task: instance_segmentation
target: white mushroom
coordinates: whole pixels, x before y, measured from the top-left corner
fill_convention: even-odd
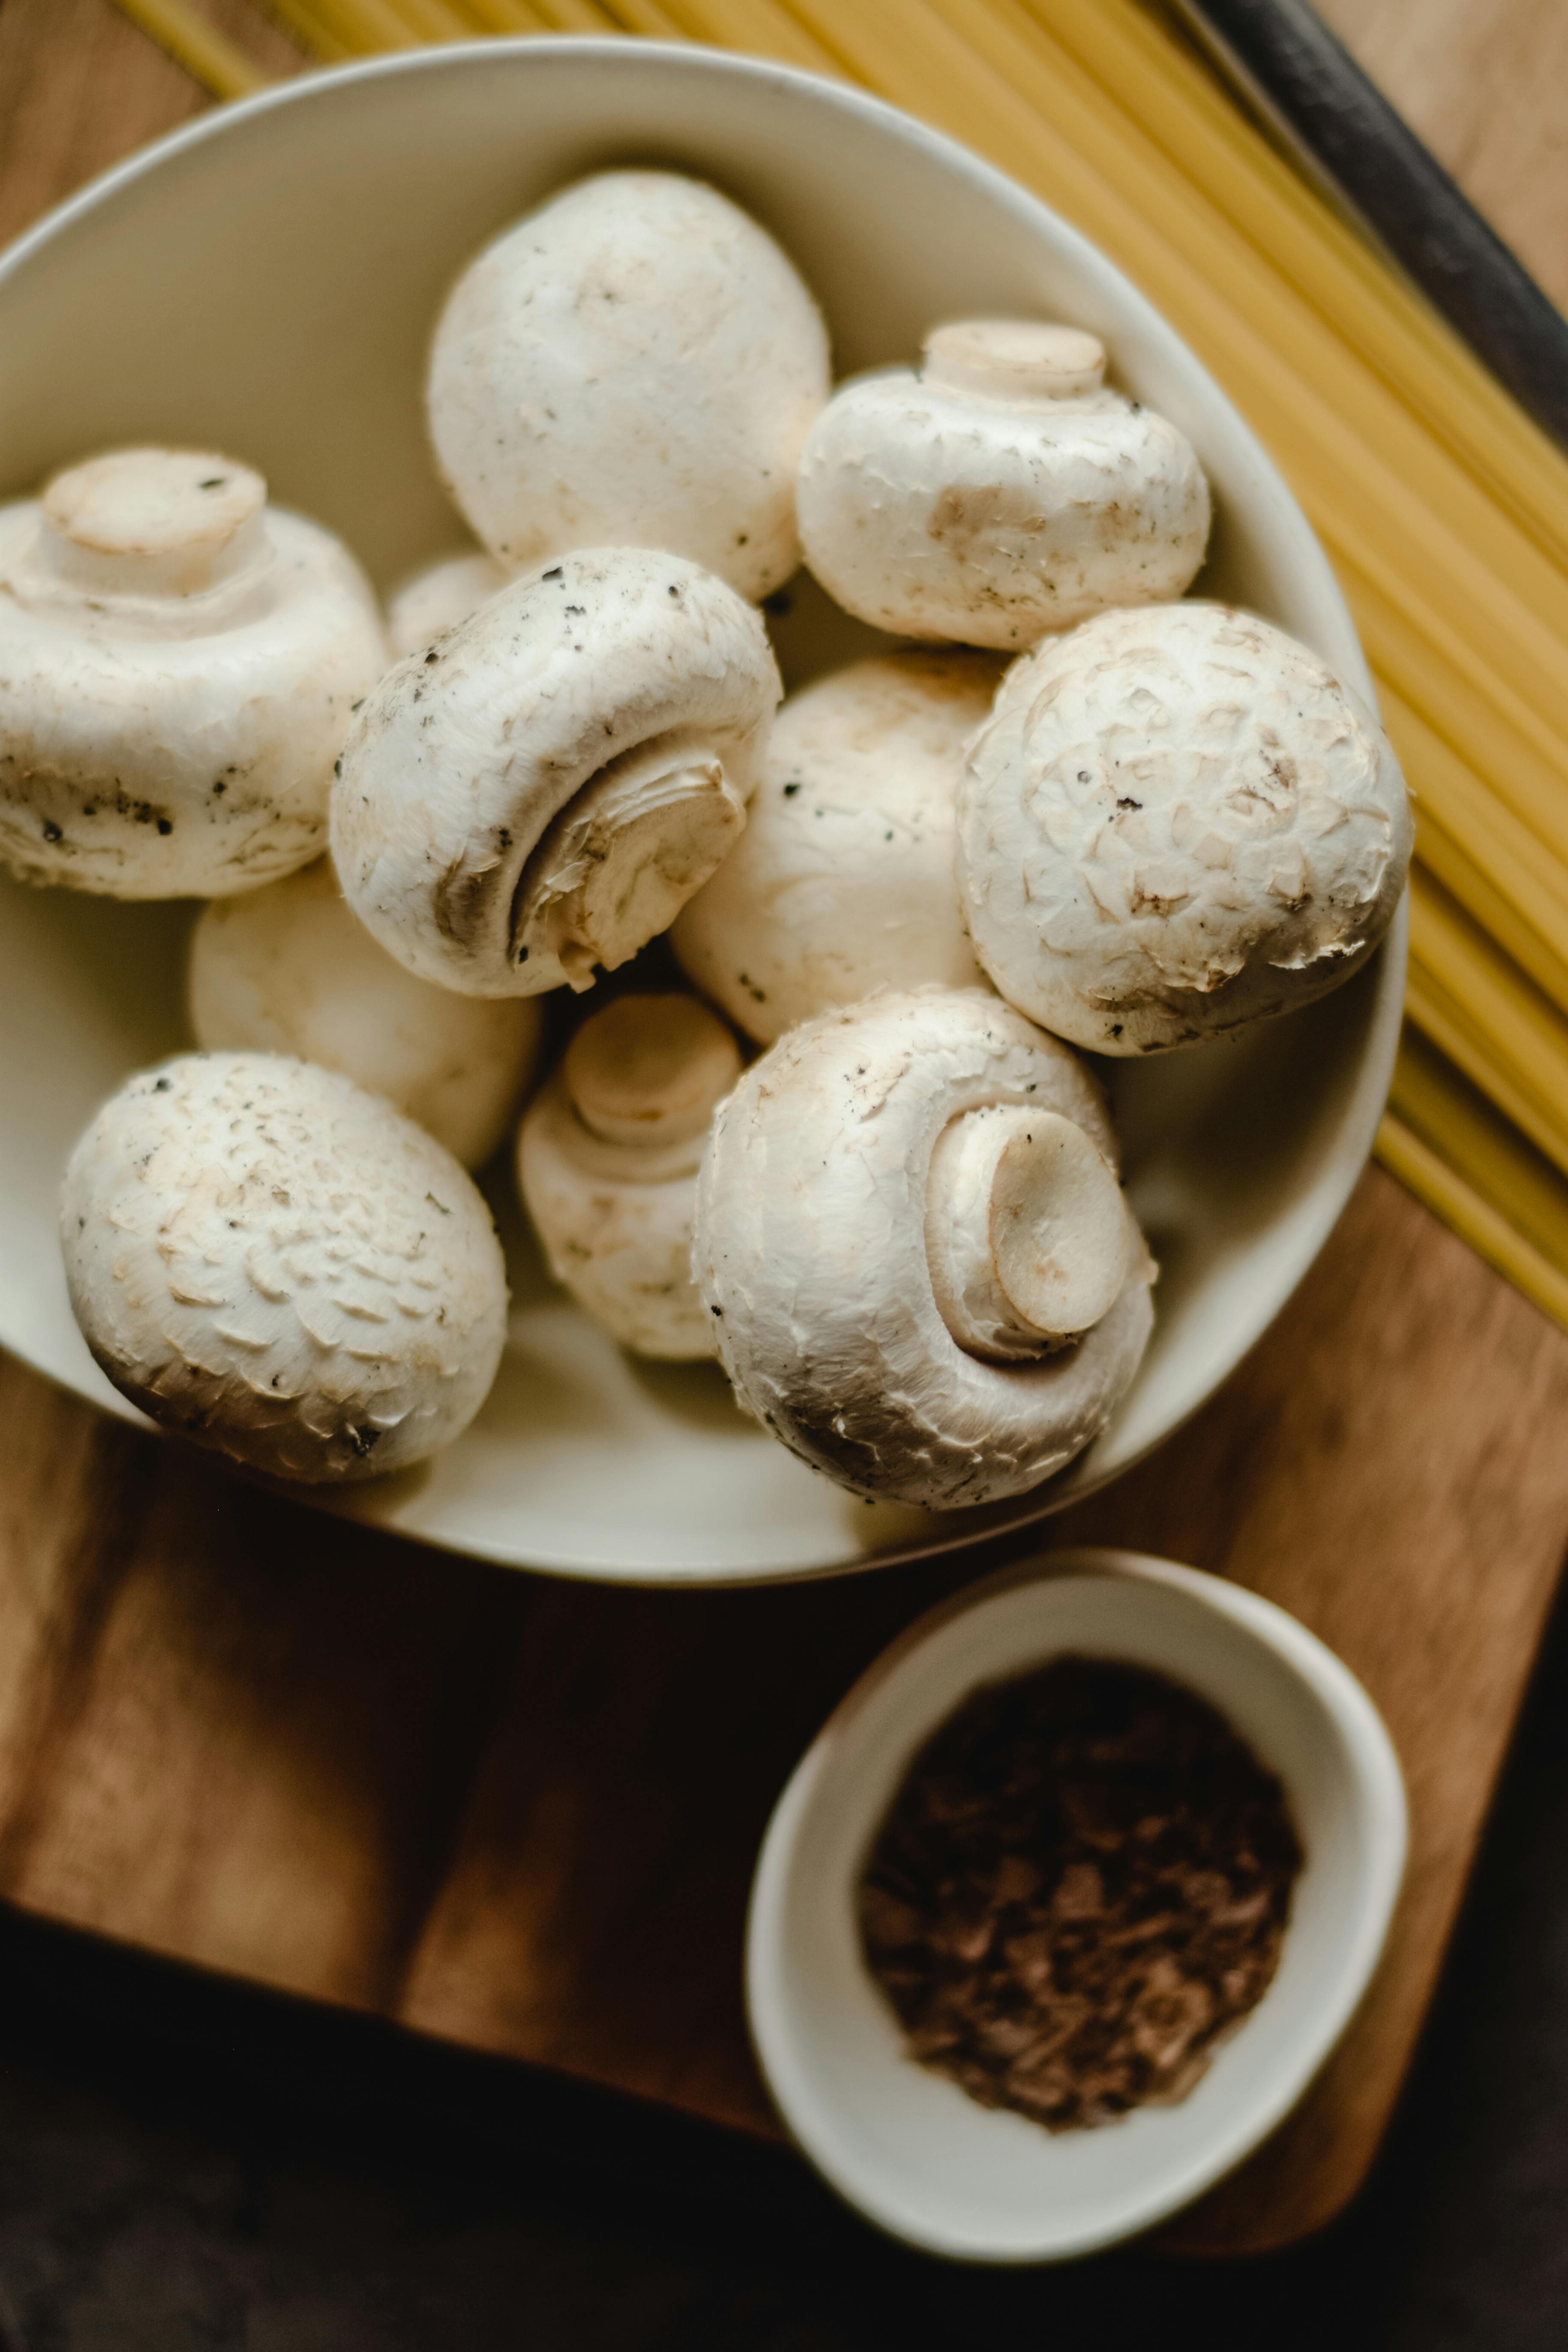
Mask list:
[[[957,987],[984,982],[963,926],[953,874],[954,802],[968,740],[987,713],[1001,673],[993,659],[976,654],[918,651],[861,661],[790,698],[776,720],[744,836],[677,920],[671,940],[686,971],[746,1033],[766,1044],[804,1018],[886,988],[936,982]]]
[[[849,613],[897,633],[1009,649],[1027,646],[1105,608],[1179,597],[1202,563],[1211,515],[1206,484],[1190,443],[1170,422],[1102,384],[1106,355],[1096,338],[1075,329],[1022,321],[980,320],[941,326],[925,340],[923,369],[879,371],[842,386],[813,428],[803,456],[796,494],[805,555],[816,577]]]
[[[1349,978],[1377,943],[1397,906],[1412,848],[1412,823],[1404,781],[1384,734],[1366,707],[1309,650],[1258,617],[1213,604],[1189,603],[1105,614],[1013,666],[973,750],[960,796],[958,874],[975,951],[1002,994],[1030,1017],[1084,1047],[1123,1056],[1186,1045],[1305,1004]]]
[[[459,1434],[482,1404],[497,1369],[505,1336],[507,1292],[500,1248],[486,1204],[450,1153],[384,1100],[308,1063],[259,1054],[184,1055],[131,1078],[98,1114],[72,1152],[61,1195],[61,1235],[71,1305],[92,1354],[115,1386],[156,1420],[205,1445],[279,1477],[310,1482],[354,1479],[410,1465]]]
[[[480,1166],[500,1144],[538,1054],[542,1013],[536,999],[484,999],[457,994],[415,976],[388,956],[354,917],[342,898],[329,859],[323,859],[257,892],[208,904],[193,933],[188,978],[188,1008],[197,1044],[205,1051],[230,1049],[290,1055],[331,1069],[392,1101],[468,1167]]]
[[[740,835],[781,686],[762,619],[731,587],[681,558],[630,548],[571,553],[513,582],[433,648],[392,668],[368,699],[344,749],[331,814],[333,858],[348,900],[380,942],[411,971],[448,988],[480,995],[532,994],[563,984],[588,988],[597,964],[613,970],[669,923]]]
[[[560,193],[492,242],[458,279],[437,329],[426,390],[430,432],[441,473],[471,529],[512,569],[591,544],[629,544],[671,550],[700,562],[752,598],[776,588],[799,563],[793,492],[801,447],[830,387],[826,332],[814,299],[784,252],[752,218],[710,186],[669,172],[625,170],[596,174]]]
[[[387,635],[395,660],[428,650],[434,640],[462,622],[506,584],[511,574],[484,551],[471,550],[452,554],[423,566],[403,581],[388,600]]]
[[[713,1318],[719,1355],[743,1403],[800,1456],[856,1493],[941,1507],[993,1501],[1030,1490],[1073,1457],[1102,1430],[1133,1378],[1151,1328],[1152,1265],[1118,1187],[1114,1137],[1097,1083],[1070,1051],[986,992],[931,989],[880,997],[813,1020],[786,1034],[749,1070],[719,1112],[699,1183],[693,1273]]]
[[[591,1316],[630,1349],[651,1357],[689,1360],[714,1353],[713,1324],[690,1278],[696,1177],[715,1107],[740,1076],[741,1058],[731,1034],[708,1009],[685,995],[625,996],[608,1004],[578,1030],[562,1066],[523,1118],[519,1139],[519,1182],[553,1274]]]
[[[321,854],[333,765],[353,709],[386,665],[374,599],[349,552],[323,529],[266,503],[266,484],[255,471],[213,453],[146,448],[110,452],[55,476],[40,499],[0,509],[0,855],[23,879],[130,898],[225,895],[255,887]]]

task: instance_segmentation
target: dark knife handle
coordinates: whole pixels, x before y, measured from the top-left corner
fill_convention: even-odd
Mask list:
[[[1568,322],[1305,0],[1173,0],[1178,14],[1250,101],[1376,238],[1542,426],[1568,449]]]

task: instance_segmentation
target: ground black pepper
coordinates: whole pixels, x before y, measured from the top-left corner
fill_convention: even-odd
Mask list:
[[[983,2105],[1012,2106],[1056,2131],[1107,2123],[1139,2104],[1181,2100],[1205,2071],[1216,2039],[1260,2000],[1275,1970],[1302,1853],[1280,1784],[1211,1706],[1163,1676],[1116,1662],[1066,1655],[1027,1676],[979,1690],[937,1733],[916,1759],[879,1832],[860,1885],[860,1927],[866,1958],[905,2027],[910,2054],[954,2079]]]

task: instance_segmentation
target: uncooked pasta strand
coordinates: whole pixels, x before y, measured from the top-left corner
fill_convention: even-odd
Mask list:
[[[1444,887],[1487,936],[1533,982],[1561,1014],[1568,1016],[1568,964],[1513,908],[1478,863],[1426,811],[1416,810],[1416,855],[1420,866]]]
[[[390,0],[268,0],[268,5],[281,20],[316,46],[323,35],[341,57],[363,56],[426,45],[426,37],[410,27],[397,14]]]
[[[1418,802],[1420,862],[1413,887],[1412,1016],[1489,1098],[1482,1102],[1419,1037],[1406,1043],[1379,1149],[1388,1164],[1533,1298],[1568,1323],[1568,1190],[1506,1121],[1568,1167],[1568,697],[1558,676],[1568,581],[1542,554],[1568,549],[1568,469],[1445,326],[1324,208],[1154,26],[1111,0],[277,0],[277,12],[323,53],[357,53],[470,29],[634,29],[670,38],[693,35],[856,77],[967,137],[1069,212],[1144,281],[1264,426],[1340,564]]]
[[[421,43],[438,43],[472,37],[474,27],[465,21],[459,10],[446,0],[386,0],[395,17]]]
[[[1425,871],[1416,871],[1411,893],[1411,950],[1406,1008],[1412,1019],[1553,1162],[1568,1171],[1568,1027],[1540,992],[1508,961]]]
[[[658,0],[607,0],[607,10],[618,22],[620,29],[655,38],[682,40],[689,37]]]
[[[833,54],[791,17],[780,0],[720,0],[716,6],[708,0],[669,0],[670,6],[690,37],[823,73],[837,70]]]
[[[1109,94],[1068,49],[1010,0],[924,0],[1060,128],[1107,178],[1140,191],[1142,206],[1168,240],[1205,266],[1236,315],[1255,321],[1277,352],[1287,353],[1307,372],[1336,416],[1353,421],[1354,436],[1426,504],[1440,502],[1445,526],[1526,602],[1538,593],[1558,600],[1542,610],[1568,628],[1568,581],[1409,405],[1373,372],[1336,325],[1326,322],[1289,278],[1167,154],[1146,139],[1112,92]],[[1100,0],[1074,11],[1081,30],[1101,25]]]
[[[1436,823],[1482,870],[1520,917],[1568,964],[1568,866],[1549,849],[1386,682],[1379,683],[1384,719],[1406,772],[1421,778],[1415,803],[1417,821]]]
[[[143,30],[195,79],[223,99],[241,98],[265,86],[269,79],[252,60],[185,0],[119,0],[123,13]]]
[[[341,62],[354,55],[371,53],[366,48],[353,49],[331,28],[311,0],[266,0],[267,13],[273,16],[296,40],[325,63]]]
[[[1401,1041],[1391,1096],[1392,1109],[1468,1181],[1551,1263],[1568,1277],[1568,1181],[1511,1127],[1471,1084],[1413,1027]]]
[[[1500,499],[1519,524],[1560,560],[1568,561],[1568,462],[1436,310],[1334,213],[1214,83],[1205,68],[1151,14],[1129,0],[1004,0],[1072,52],[1124,112],[1131,126],[1158,145],[1291,282]]]
[[[1393,1110],[1381,1122],[1375,1147],[1377,1157],[1393,1175],[1527,1298],[1568,1330],[1568,1276],[1509,1221],[1489,1195],[1461,1173],[1446,1152],[1433,1148]],[[1489,1160],[1481,1172],[1481,1185],[1497,1181],[1496,1164]]]
[[[605,8],[594,5],[594,0],[534,0],[534,10],[549,30],[557,32],[617,35],[623,30]]]
[[[554,0],[554,5],[526,5],[526,0],[451,0],[456,14],[463,23],[465,35],[489,34],[503,36],[534,35],[560,28],[553,20],[561,0]],[[579,0],[589,16],[597,14],[587,7],[587,0]],[[586,28],[601,29],[602,20]]]
[[[1006,78],[937,11],[936,0],[792,0],[793,12],[865,68],[881,61],[880,89],[974,142],[1061,208],[1145,285],[1266,433],[1318,528],[1330,539],[1343,538],[1376,574],[1384,543],[1409,548],[1405,588],[1426,608],[1436,603],[1446,624],[1443,655],[1481,683],[1494,672],[1568,740],[1568,683],[1560,677],[1562,635],[1568,633],[1568,583],[1521,533],[1506,576],[1477,569],[1481,560],[1451,523],[1468,479],[1366,370],[1356,369],[1346,395],[1356,426],[1307,371],[1301,331],[1319,325],[1307,307],[1212,215],[1184,217],[1182,245],[1166,235],[1172,182],[1145,142],[1117,149],[1110,165],[1095,152],[1093,112],[1066,103],[1062,88],[1016,42]],[[1366,440],[1361,423],[1391,409],[1402,466]],[[994,21],[974,0],[974,33]],[[1031,101],[1044,93],[1056,111],[1048,117]],[[1560,609],[1564,625],[1555,635],[1546,616]],[[1244,303],[1232,296],[1240,273]]]
[[[1423,641],[1398,605],[1342,562],[1341,578],[1372,667],[1382,687],[1391,688],[1486,782],[1490,793],[1535,835],[1556,859],[1568,862],[1568,781],[1555,740],[1495,686],[1490,699],[1454,674]]]

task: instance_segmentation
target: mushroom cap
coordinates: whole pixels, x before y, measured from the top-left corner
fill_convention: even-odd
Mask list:
[[[227,1053],[181,1056],[131,1078],[101,1108],[71,1153],[61,1194],[61,1237],[72,1308],[95,1359],[115,1385],[154,1420],[272,1475],[310,1482],[357,1479],[419,1461],[468,1426],[490,1388],[505,1339],[507,1293],[501,1252],[486,1203],[449,1152],[386,1102],[336,1074],[285,1056]]]
[[[691,1258],[697,1173],[715,1105],[734,1085],[742,1064],[733,1038],[711,1012],[689,996],[623,996],[592,1017],[576,1034],[564,1061],[523,1118],[517,1144],[519,1184],[553,1276],[595,1320],[632,1350],[656,1359],[693,1360],[714,1353],[713,1324],[691,1280]]]
[[[394,660],[427,650],[437,637],[467,620],[475,610],[505,585],[511,575],[492,556],[479,549],[453,553],[419,568],[401,583],[387,603],[387,635]]]
[[[671,550],[706,566],[751,598],[777,587],[799,563],[793,490],[801,446],[830,388],[826,331],[814,299],[784,252],[751,217],[709,184],[668,171],[624,170],[600,173],[568,187],[495,239],[458,278],[436,331],[427,386],[429,428],[441,474],[469,525],[508,567],[522,567],[588,544],[631,544]]]
[[[924,1223],[933,1150],[952,1120],[997,1104],[1042,1108],[1081,1127],[1113,1168],[1115,1141],[1098,1084],[1071,1052],[988,993],[929,989],[886,996],[816,1018],[788,1033],[751,1067],[719,1111],[699,1181],[693,1273],[714,1322],[719,1356],[743,1403],[798,1455],[854,1492],[940,1507],[982,1503],[1028,1491],[1074,1456],[1102,1429],[1131,1381],[1152,1327],[1148,1253],[1134,1246],[1125,1283],[1108,1314],[1072,1345],[1028,1362],[992,1363],[959,1347],[937,1306]]]
[[[289,1055],[335,1071],[395,1104],[468,1168],[480,1166],[501,1143],[538,1055],[542,1014],[536,1000],[467,998],[417,978],[384,952],[347,907],[328,858],[256,891],[207,905],[193,932],[188,979],[189,1012],[197,1044],[205,1051],[236,1050]]]
[[[933,982],[954,987],[984,984],[963,927],[953,874],[956,792],[969,740],[988,711],[1001,674],[993,658],[973,653],[919,650],[861,660],[788,698],[775,721],[744,835],[673,926],[672,943],[687,974],[750,1035],[767,1044],[799,1021],[875,992]]]
[[[352,556],[328,531],[266,502],[260,476],[211,452],[137,450],[110,453],[55,477],[41,499],[0,508],[0,858],[25,880],[129,898],[224,896],[254,888],[321,855],[333,766],[354,706],[381,674],[387,656],[374,597]]]
[[[1219,604],[1193,602],[1105,614],[1013,666],[974,743],[959,798],[959,880],[976,954],[1005,997],[1035,1020],[1084,1047],[1122,1056],[1186,1045],[1307,1003],[1348,978],[1383,936],[1403,888],[1414,836],[1405,787],[1390,746],[1373,717],[1310,651],[1259,618]]]
[[[801,459],[796,499],[806,562],[828,593],[852,614],[899,634],[1016,651],[1106,608],[1176,598],[1202,563],[1211,518],[1207,486],[1190,443],[1166,418],[1094,382],[1096,342],[1077,331],[1012,321],[973,321],[936,330],[923,373],[896,367],[843,384],[814,425]]]
[[[524,572],[427,652],[399,662],[369,696],[345,746],[331,806],[331,850],[346,897],[368,929],[406,968],[445,987],[480,995],[533,994],[583,978],[540,933],[539,905],[591,882],[605,844],[560,830],[579,793],[617,784],[616,762],[653,761],[651,791],[631,772],[617,824],[647,818],[650,835],[638,877],[650,902],[627,953],[668,922],[739,830],[760,762],[763,733],[783,692],[762,617],[722,581],[679,556],[624,548],[579,551]],[[679,828],[689,804],[705,824],[704,794],[722,814],[682,866]],[[675,820],[661,799],[663,770],[690,782]]]

